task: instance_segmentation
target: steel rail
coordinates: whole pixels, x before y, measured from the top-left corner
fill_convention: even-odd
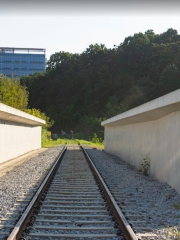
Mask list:
[[[15,226],[13,230],[9,236],[7,240],[17,240],[20,236],[22,233],[23,229],[28,222],[30,218],[32,213],[35,209],[37,205],[37,203],[40,199],[43,192],[47,186],[52,176],[56,170],[63,157],[65,153],[67,148],[67,144],[66,144],[55,162],[51,168],[49,172],[41,184],[38,190],[35,194],[27,207],[19,220]]]
[[[128,239],[126,240],[138,240],[138,239],[128,222],[120,209],[111,193],[108,188],[106,184],[98,171],[95,166],[88,154],[84,148],[80,143],[78,143],[80,146],[85,156],[89,163],[92,170],[97,178],[103,189],[107,199],[109,203],[112,208],[114,214],[117,220],[117,221],[121,227],[125,237]]]
[[[24,239],[22,236],[23,231],[25,227],[29,221],[32,214],[38,205],[38,201],[39,201],[43,193],[43,192],[49,184],[51,178],[55,172],[61,161],[65,152],[67,148],[67,144],[61,152],[47,176],[46,176],[39,189],[34,196],[28,206],[13,230],[9,236],[7,240],[11,240]],[[124,233],[125,238],[128,240],[138,240],[137,236],[135,234],[121,211],[114,198],[106,185],[106,184],[98,171],[90,158],[88,154],[81,144],[78,143],[88,162],[92,171],[97,179],[103,190],[106,196],[106,198],[109,203],[117,221],[121,228]]]

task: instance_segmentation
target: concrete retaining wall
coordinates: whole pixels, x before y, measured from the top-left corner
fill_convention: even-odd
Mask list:
[[[45,122],[44,120],[40,119],[28,114],[21,111],[8,106],[4,104],[0,103],[0,163],[4,162],[11,159],[21,155],[32,150],[41,148],[41,127]]]
[[[149,155],[150,161],[150,175],[158,179],[159,181],[166,182],[180,193],[180,119],[180,90],[178,90],[140,106],[124,113],[102,122],[102,124],[105,128],[105,151],[118,156],[132,165],[138,168],[141,160]]]

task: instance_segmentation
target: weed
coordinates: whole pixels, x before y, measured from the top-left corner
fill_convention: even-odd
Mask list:
[[[170,233],[174,236],[176,240],[180,240],[180,233],[177,228],[173,227],[174,228],[168,228],[169,233]]]
[[[139,170],[141,172],[145,175],[147,175],[145,176],[149,175],[150,165],[150,156],[149,158],[150,154],[151,153],[147,154],[144,158],[142,154],[143,159],[144,160],[140,161]]]
[[[180,208],[180,203],[174,203],[173,205],[176,210],[179,210]]]

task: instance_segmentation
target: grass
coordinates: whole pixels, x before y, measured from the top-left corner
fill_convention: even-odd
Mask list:
[[[74,140],[68,139],[59,138],[56,140],[52,140],[52,139],[50,140],[42,141],[42,147],[45,148],[49,148],[62,145],[67,144],[65,143],[72,144],[78,144],[79,141],[82,145],[83,145],[91,147],[91,148],[104,149],[104,144],[99,143],[95,143],[91,141],[88,141],[80,139],[72,139]]]
[[[102,143],[95,143],[91,141],[82,140],[76,139],[83,145],[88,146],[92,148],[93,148],[102,149],[100,150],[104,149],[104,144]]]
[[[42,142],[42,147],[45,148],[49,148],[57,146],[63,145],[67,143],[67,141],[68,140],[59,138],[56,140],[51,140],[53,139],[47,140]]]
[[[69,145],[74,144],[78,144],[77,140],[75,139],[67,139],[68,144],[71,144]]]

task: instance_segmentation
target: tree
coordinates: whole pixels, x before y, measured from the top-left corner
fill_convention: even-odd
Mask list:
[[[71,54],[67,52],[61,51],[63,52],[54,53],[56,54],[51,55],[50,59],[47,63],[47,70],[54,70],[59,67],[63,65],[67,65],[66,64],[71,58],[73,54]]]
[[[150,40],[147,34],[140,33],[136,33],[133,37],[129,36],[130,37],[126,38],[122,46],[126,55],[126,57],[128,65],[130,65],[137,68],[139,64],[142,64],[145,59],[146,53],[147,52],[150,45]]]
[[[54,122],[54,120],[49,120],[51,119],[47,116],[46,115],[46,114],[42,112],[38,109],[33,108],[31,109],[26,109],[25,112],[34,116],[42,119],[46,121],[46,122],[42,127],[42,128],[47,129],[48,129],[53,126]]]
[[[179,88],[180,88],[180,71],[176,66],[175,64],[168,64],[163,70],[161,74],[159,84],[161,91],[162,94],[166,94],[167,93],[175,90]]]
[[[177,36],[178,33],[177,30],[173,29],[174,28],[169,28],[166,32],[161,35],[163,39],[167,41],[168,42],[172,42],[173,41],[175,36]]]
[[[0,102],[1,102],[12,107],[19,109],[34,116],[38,117],[46,121],[46,124],[43,125],[43,128],[47,129],[51,127],[54,123],[54,120],[50,120],[50,118],[44,113],[39,110],[34,108],[32,109],[27,109],[28,101],[28,92],[27,92],[25,84],[22,86],[19,79],[12,76],[11,78],[5,77],[7,76],[0,75]]]
[[[151,43],[154,42],[155,34],[153,30],[151,28],[149,31],[148,29],[145,33],[145,35],[147,35]]]
[[[159,35],[154,33],[151,28],[144,33],[136,33],[132,36],[125,38],[124,42],[116,46],[112,49],[108,49],[102,44],[92,44],[80,54],[74,54],[65,52],[61,52],[53,54],[48,62],[48,67],[46,73],[38,73],[21,78],[22,83],[26,86],[29,92],[29,107],[39,109],[51,118],[55,120],[55,124],[51,128],[52,131],[59,131],[63,129],[69,132],[72,127],[75,132],[83,131],[90,134],[101,132],[100,120],[120,113],[158,97],[179,87],[180,53],[180,37],[175,29],[168,29],[166,32]]]
[[[27,108],[28,100],[28,93],[25,86],[21,86],[20,81],[18,78],[14,78],[13,75],[11,78],[5,77],[7,76],[0,75],[0,102],[18,109],[23,110]]]

